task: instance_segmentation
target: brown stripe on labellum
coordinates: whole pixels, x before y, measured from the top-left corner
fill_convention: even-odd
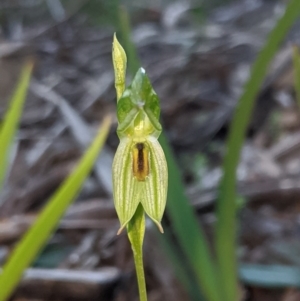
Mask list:
[[[145,181],[146,178],[149,174],[149,152],[144,142],[139,142],[134,145],[133,150],[133,174],[135,178],[139,181]]]

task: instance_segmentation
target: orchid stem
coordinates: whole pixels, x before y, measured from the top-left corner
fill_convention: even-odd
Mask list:
[[[135,265],[139,291],[140,301],[147,301],[147,293],[146,289],[145,276],[143,264],[143,257],[142,248],[145,230],[145,222],[144,209],[140,203],[133,217],[130,221],[127,226],[128,236],[131,243],[132,248],[133,252]]]

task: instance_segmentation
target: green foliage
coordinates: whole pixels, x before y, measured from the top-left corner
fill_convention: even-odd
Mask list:
[[[206,300],[203,295],[199,286],[193,270],[178,246],[174,244],[171,236],[170,229],[166,227],[164,235],[157,235],[158,240],[163,250],[166,254],[170,262],[176,276],[181,283],[185,289],[189,296],[189,300],[194,301],[202,301]]]
[[[237,210],[236,201],[236,171],[239,161],[241,149],[244,141],[247,128],[255,102],[256,97],[266,74],[268,66],[275,54],[280,44],[295,21],[300,13],[300,0],[291,0],[287,5],[285,13],[277,23],[275,27],[270,34],[265,45],[256,60],[252,68],[251,75],[245,87],[242,95],[239,101],[229,129],[229,135],[227,143],[227,151],[224,160],[223,168],[224,174],[221,182],[217,207],[216,246],[217,256],[221,281],[224,293],[224,300],[230,301],[237,300],[238,288],[237,274],[236,245],[236,214]]]
[[[101,129],[92,143],[74,170],[52,197],[47,204],[33,225],[28,231],[17,246],[12,255],[4,266],[2,274],[0,276],[0,301],[5,301],[10,296],[21,277],[24,270],[31,264],[47,241],[49,237],[54,231],[62,216],[72,201],[78,193],[83,184],[85,179],[89,174],[98,155],[103,146],[110,128],[111,120],[108,116],[103,122]]]
[[[9,159],[9,155],[14,137],[19,123],[25,100],[33,66],[33,63],[28,63],[23,69],[19,82],[15,90],[12,98],[10,104],[10,106],[5,116],[0,129],[0,190],[2,188],[6,173]]]
[[[133,75],[136,73],[140,66],[140,64],[135,46],[131,41],[130,34],[131,30],[130,29],[130,23],[129,16],[125,7],[120,5],[119,5],[117,9],[118,15],[118,24],[117,28],[120,32],[121,40],[123,42],[124,48],[127,54],[128,60],[128,66],[129,72]]]
[[[203,231],[199,224],[188,199],[185,194],[185,191],[180,172],[170,147],[165,137],[163,135],[160,140],[166,155],[169,171],[169,186],[167,208],[167,212],[170,219],[171,220],[175,235],[197,279],[198,286],[202,288],[204,294],[207,300],[218,301],[222,301],[222,293],[218,282],[216,266],[210,254],[210,251]]]

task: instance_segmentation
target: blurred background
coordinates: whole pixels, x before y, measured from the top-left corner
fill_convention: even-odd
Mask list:
[[[91,141],[102,118],[111,112],[115,116],[116,100],[111,52],[113,33],[123,31],[122,24],[131,24],[130,36],[135,47],[128,55],[129,63],[128,83],[132,77],[132,72],[139,63],[145,68],[161,101],[161,121],[180,168],[186,194],[209,241],[213,241],[213,227],[216,221],[214,210],[226,137],[232,114],[257,54],[264,44],[268,35],[285,9],[286,0],[178,0],[133,0],[0,0],[0,117],[4,114],[23,65],[30,58],[34,59],[35,67],[18,135],[10,154],[12,163],[5,187],[0,196],[0,265],[4,264],[16,244],[33,222],[49,198],[67,176]],[[247,135],[238,170],[238,240],[237,255],[240,264],[240,301],[300,301],[300,240],[300,112],[295,97],[291,46],[300,44],[300,20],[295,25],[280,48],[261,89]],[[115,118],[105,147],[83,189],[60,223],[57,230],[30,269],[28,269],[12,300],[71,300],[136,301],[138,294],[132,252],[125,232],[116,237],[119,223],[114,210],[112,197],[111,166],[114,154],[119,142],[116,132],[117,122]],[[144,244],[144,257],[149,301],[171,301],[192,300],[166,249],[162,245],[155,226],[149,221]],[[163,224],[172,230],[167,214]],[[119,21],[128,18],[125,23]]]

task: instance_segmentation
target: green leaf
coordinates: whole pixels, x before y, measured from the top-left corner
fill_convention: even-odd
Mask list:
[[[160,141],[165,153],[169,170],[169,176],[167,210],[175,235],[186,257],[196,276],[197,284],[201,287],[206,298],[211,301],[223,301],[223,297],[220,288],[216,266],[211,256],[208,244],[203,231],[199,224],[188,199],[185,194],[185,191],[180,172],[171,149],[164,135],[161,135]]]
[[[29,62],[23,69],[20,78],[19,82],[14,92],[13,96],[11,100],[10,107],[7,112],[2,123],[0,131],[0,190],[2,188],[6,173],[8,165],[8,159],[10,150],[12,143],[14,137],[19,124],[20,119],[27,93],[28,87],[30,80],[33,64]]]
[[[251,75],[245,86],[243,93],[236,108],[230,127],[226,153],[223,166],[224,174],[220,187],[219,196],[217,204],[216,248],[219,267],[219,271],[224,294],[224,300],[230,301],[237,300],[238,288],[236,254],[236,215],[237,211],[236,200],[236,170],[239,162],[240,154],[248,124],[251,116],[256,98],[267,71],[268,65],[276,53],[280,43],[284,38],[294,22],[300,14],[300,0],[292,0],[287,3],[286,11],[270,34],[265,45],[256,60],[252,68]]]
[[[138,58],[136,49],[134,45],[131,41],[130,22],[126,7],[124,5],[120,5],[120,1],[116,0],[119,2],[118,9],[118,28],[121,34],[122,39],[125,51],[127,53],[128,59],[128,68],[132,76],[133,75],[137,72],[137,71],[140,65]]]
[[[111,117],[106,117],[98,134],[74,170],[52,197],[37,219],[33,226],[29,230],[13,252],[7,263],[6,263],[0,276],[0,301],[5,301],[11,294],[22,276],[23,271],[31,264],[46,242],[55,229],[59,221],[66,210],[81,188],[86,178],[90,172],[97,157],[105,142],[111,123]]]
[[[185,257],[182,253],[179,247],[173,243],[170,231],[167,227],[163,235],[156,235],[161,247],[166,254],[166,258],[170,261],[171,266],[174,271],[175,276],[180,282],[183,286],[188,294],[191,301],[202,301],[206,300],[200,290],[200,288],[193,272]]]

